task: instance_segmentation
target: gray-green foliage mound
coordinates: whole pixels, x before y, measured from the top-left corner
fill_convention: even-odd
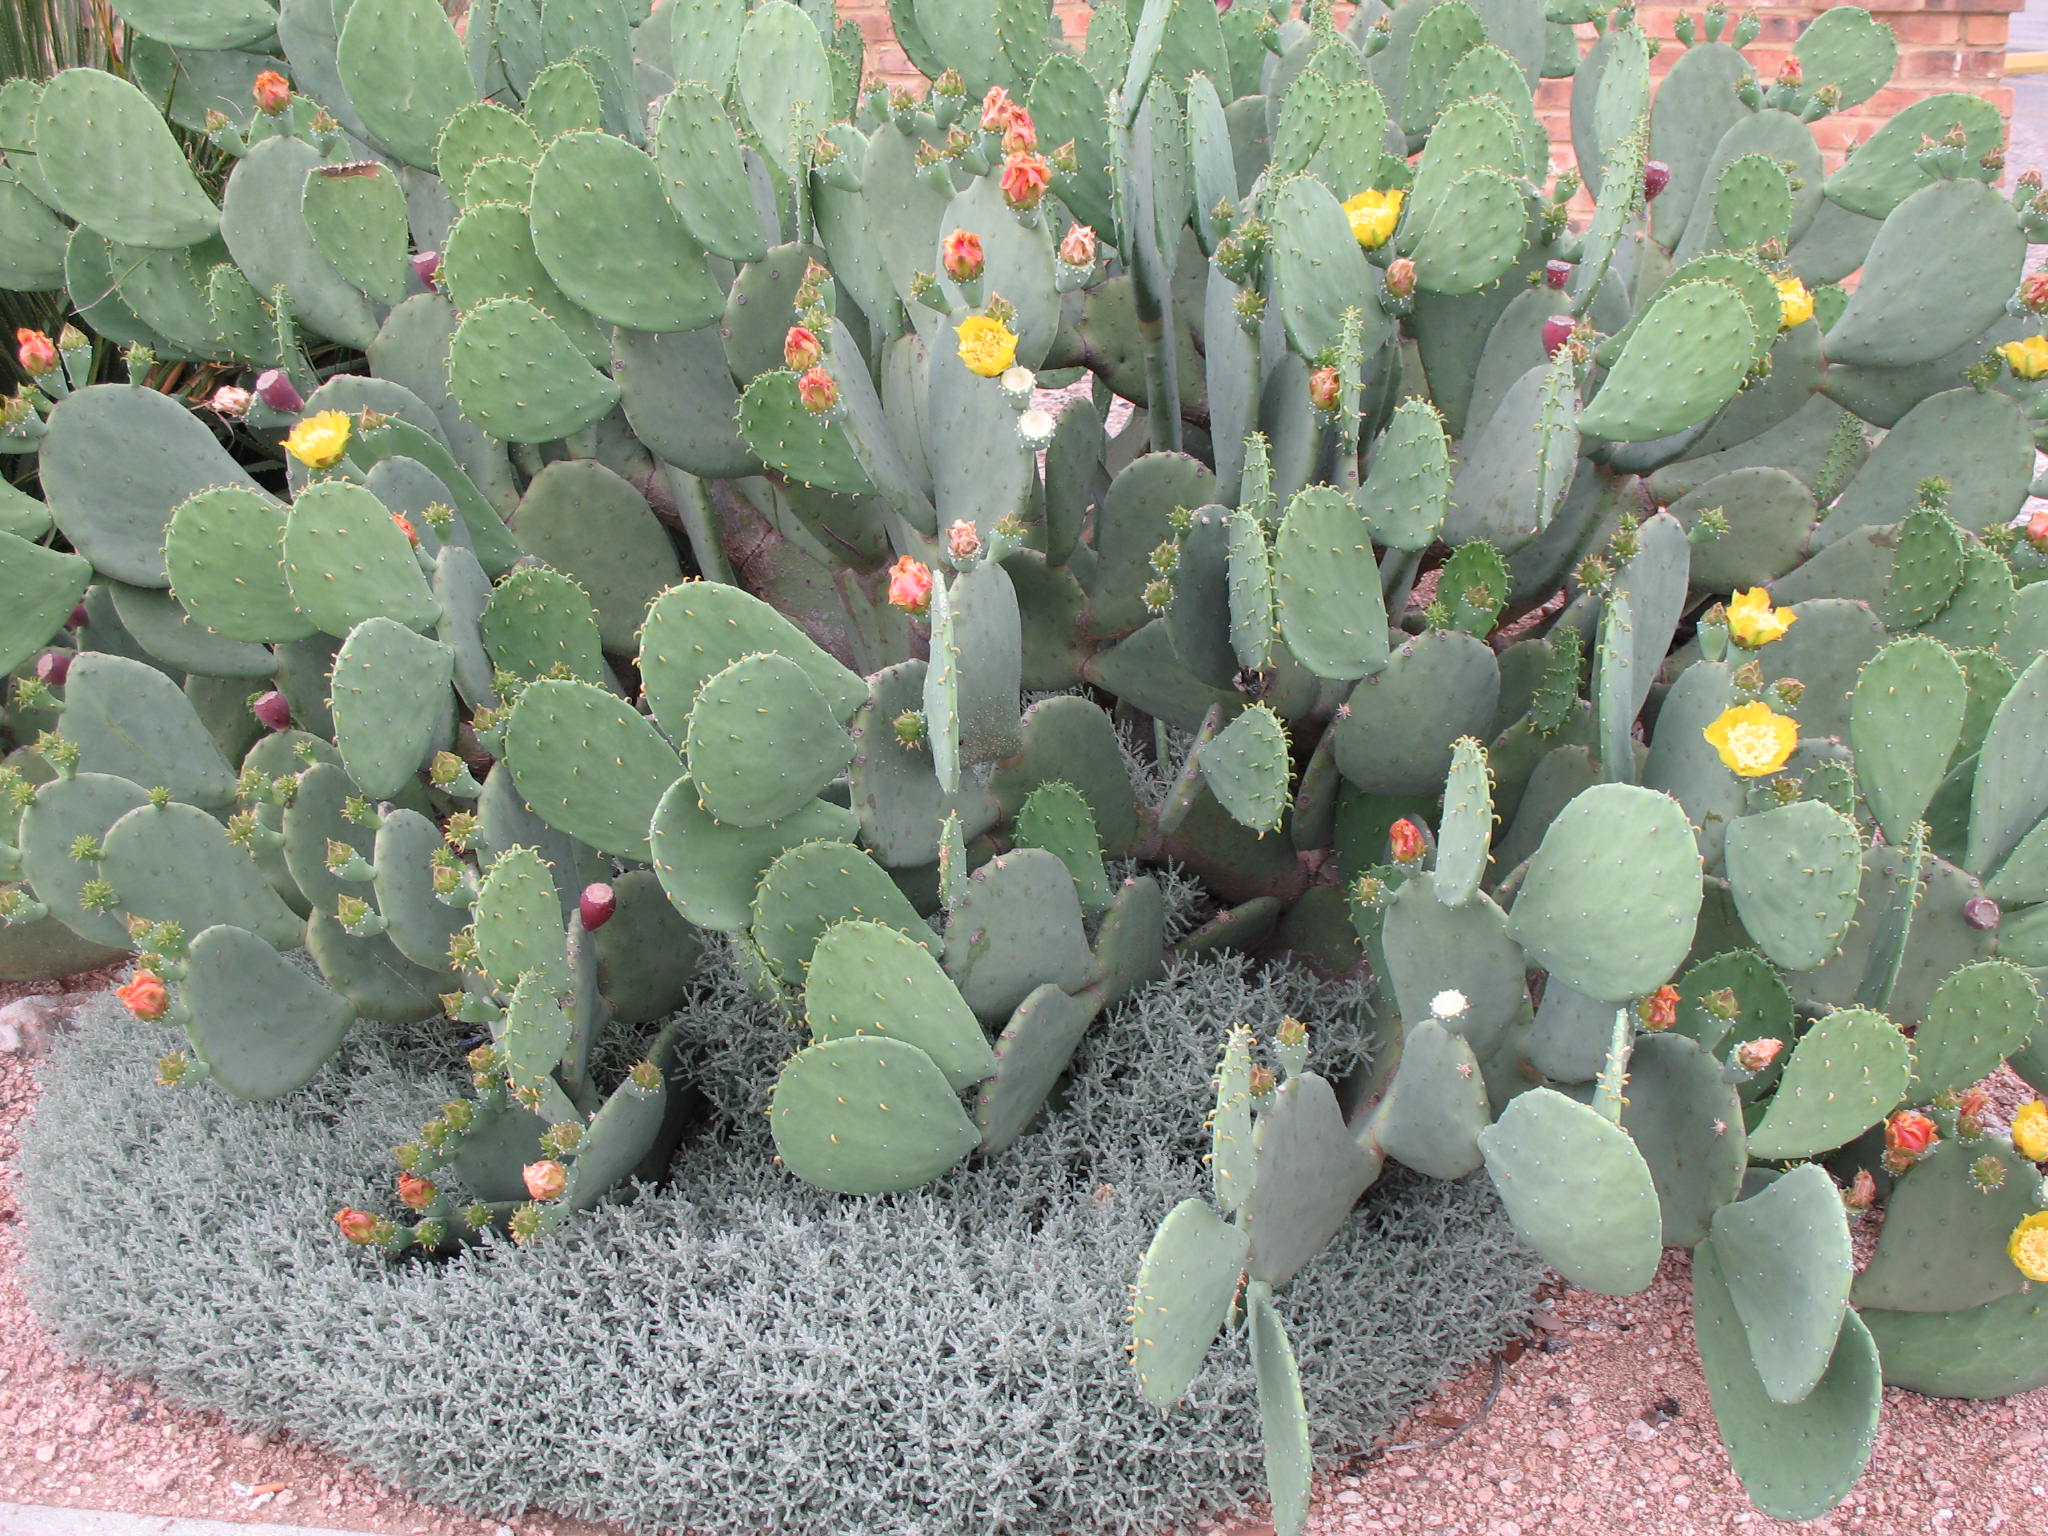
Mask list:
[[[1312,1020],[1326,1069],[1359,1057],[1365,1027],[1356,994],[1223,957],[1191,963],[1097,1026],[1062,1112],[1008,1154],[904,1196],[856,1200],[819,1193],[777,1169],[756,1103],[763,1076],[790,1044],[784,1026],[725,974],[708,981],[696,1008],[699,1080],[732,1120],[682,1153],[671,1185],[581,1218],[531,1251],[499,1243],[438,1266],[391,1263],[341,1240],[329,1217],[342,1204],[378,1206],[387,1154],[454,1085],[455,1052],[427,1031],[362,1028],[335,1064],[286,1103],[247,1105],[205,1089],[168,1093],[150,1081],[161,1037],[110,1008],[93,1011],[50,1066],[23,1160],[33,1294],[69,1346],[116,1371],[152,1377],[181,1399],[330,1448],[386,1479],[483,1515],[534,1505],[631,1526],[750,1536],[952,1536],[1160,1531],[1259,1496],[1253,1380],[1239,1347],[1220,1348],[1186,1404],[1164,1415],[1140,1401],[1123,1354],[1125,1291],[1156,1221],[1200,1186],[1201,1119],[1216,1042],[1233,1017],[1269,1035],[1284,1010]],[[1518,1325],[1539,1269],[1514,1242],[1486,1186],[1390,1178],[1284,1296],[1320,1454],[1367,1446],[1425,1391]]]

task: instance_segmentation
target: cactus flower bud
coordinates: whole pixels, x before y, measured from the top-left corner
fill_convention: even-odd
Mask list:
[[[908,555],[900,557],[890,568],[886,601],[908,614],[923,614],[929,605],[933,584],[932,572],[928,566]]]
[[[783,349],[786,368],[801,374],[820,364],[823,358],[822,345],[814,332],[804,326],[793,325],[786,332]]]
[[[59,366],[59,353],[51,338],[42,331],[22,326],[16,330],[17,359],[22,371],[33,378],[52,372]]]
[[[368,1245],[376,1240],[380,1220],[371,1213],[351,1208],[344,1208],[335,1214],[335,1221],[348,1241],[360,1245]]]
[[[1006,156],[999,184],[1006,202],[1014,209],[1027,210],[1037,205],[1051,184],[1051,164],[1042,157],[1029,151],[1020,151]]]
[[[270,690],[258,696],[251,704],[252,713],[259,722],[271,731],[282,731],[291,728],[292,717],[288,699],[278,690]]]
[[[982,106],[981,126],[984,131],[1001,134],[1006,128],[1011,114],[1015,108],[1006,90],[999,86],[992,86],[985,95]]]
[[[50,688],[64,687],[73,658],[73,653],[66,650],[52,650],[41,655],[36,662],[35,675],[39,681]]]
[[[1277,1079],[1271,1070],[1262,1065],[1254,1064],[1250,1072],[1249,1085],[1251,1095],[1255,1098],[1262,1098],[1268,1095],[1275,1089]]]
[[[1007,121],[1003,128],[1002,146],[1005,153],[1012,155],[1035,150],[1037,140],[1035,126],[1028,112],[1023,107],[1012,104]]]
[[[838,402],[837,384],[821,364],[811,367],[799,377],[797,386],[800,400],[806,410],[815,415],[824,415],[833,410]]]
[[[274,115],[283,111],[289,106],[292,92],[288,79],[274,71],[266,70],[257,75],[252,85],[252,92],[258,109],[268,115]]]
[[[1663,161],[1651,160],[1645,164],[1643,174],[1643,188],[1645,201],[1653,201],[1668,187],[1671,177],[1671,168]]]
[[[926,729],[923,714],[917,711],[906,709],[897,715],[891,724],[897,740],[904,747],[913,749],[923,746],[926,738]]]
[[[2037,313],[2048,312],[2048,268],[2029,274],[2022,279],[2019,291],[2022,305],[2030,312]]]
[[[1796,55],[1787,58],[1780,67],[1777,77],[1777,84],[1792,87],[1797,87],[1803,84],[1803,67]]]
[[[134,1017],[145,1022],[155,1022],[163,1017],[169,1006],[169,997],[163,981],[149,969],[137,969],[127,983],[115,989],[115,996]]]
[[[1311,404],[1319,411],[1329,412],[1337,409],[1341,394],[1341,381],[1337,370],[1332,367],[1323,367],[1312,371],[1308,383],[1308,391]]]
[[[405,536],[412,547],[417,548],[420,542],[417,530],[408,517],[398,513],[392,513],[391,518],[393,522]]]
[[[2024,527],[2025,538],[2038,550],[2048,553],[2048,511],[2042,511],[2031,514]]]
[[[1644,1027],[1649,1030],[1658,1031],[1669,1029],[1677,1023],[1680,994],[1675,986],[1666,984],[1643,1000],[1639,1012]]]
[[[522,1179],[529,1196],[534,1200],[544,1202],[558,1199],[565,1190],[567,1182],[567,1169],[560,1163],[549,1159],[523,1166]]]
[[[1990,1105],[1990,1094],[1980,1087],[1974,1087],[1955,1097],[1955,1108],[1960,1121],[1980,1122]]]
[[[1941,1138],[1934,1121],[1917,1111],[1906,1110],[1895,1113],[1886,1121],[1885,1138],[1888,1149],[1906,1158],[1917,1158],[1929,1151]]]
[[[1069,267],[1092,270],[1098,259],[1098,241],[1095,231],[1089,226],[1074,222],[1061,239],[1058,249],[1058,259]]]
[[[409,1172],[401,1172],[396,1180],[398,1197],[403,1204],[414,1210],[427,1210],[438,1197],[438,1187],[429,1180]]]
[[[247,414],[254,397],[250,391],[236,386],[221,386],[209,397],[208,408],[226,417],[239,418]]]
[[[1425,839],[1420,827],[1413,821],[1404,817],[1395,821],[1389,829],[1388,838],[1394,861],[1400,864],[1411,864],[1421,859],[1425,851]]]
[[[610,920],[616,911],[617,901],[613,887],[606,883],[594,882],[585,886],[579,897],[579,916],[585,931],[594,931]]]
[[[1773,1063],[1783,1048],[1782,1040],[1774,1038],[1761,1038],[1742,1042],[1735,1048],[1734,1059],[1741,1069],[1752,1074],[1761,1073]]]
[[[1971,1164],[1971,1176],[1973,1185],[1981,1191],[1991,1191],[2001,1188],[2005,1183],[2007,1172],[2005,1165],[1996,1155],[1986,1154]]]
[[[1560,259],[1552,259],[1546,262],[1543,272],[1545,285],[1554,290],[1563,291],[1568,285],[1574,269],[1573,263]]]
[[[1404,255],[1391,261],[1385,270],[1385,282],[1388,293],[1399,299],[1410,298],[1414,292],[1416,284],[1416,269],[1414,261]]]
[[[290,413],[302,410],[305,400],[286,372],[278,367],[265,370],[258,375],[255,394],[264,404],[275,410]]]
[[[1569,315],[1551,315],[1544,320],[1541,330],[1541,343],[1546,357],[1554,357],[1570,338],[1577,322]]]
[[[1873,1203],[1876,1195],[1875,1176],[1866,1168],[1858,1170],[1849,1189],[1842,1194],[1844,1206],[1853,1211],[1867,1210]]]
[[[431,289],[438,289],[438,276],[442,262],[441,254],[434,249],[415,253],[410,259],[412,270],[421,283]]]
[[[976,526],[971,520],[961,519],[953,522],[947,529],[948,551],[955,561],[972,560],[982,552],[983,544]]]

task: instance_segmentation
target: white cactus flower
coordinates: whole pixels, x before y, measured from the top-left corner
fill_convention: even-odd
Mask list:
[[[1431,1008],[1433,1016],[1441,1020],[1453,1019],[1465,1014],[1470,1004],[1463,993],[1454,989],[1448,989],[1439,993],[1432,999]]]
[[[1052,414],[1042,408],[1033,407],[1020,413],[1017,424],[1019,436],[1028,447],[1035,449],[1048,445],[1053,435],[1056,423]]]

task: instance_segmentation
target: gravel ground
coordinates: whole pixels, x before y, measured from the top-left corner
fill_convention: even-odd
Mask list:
[[[1688,1325],[1689,1260],[1672,1253],[1648,1293],[1615,1300],[1554,1283],[1537,1313],[1534,1337],[1507,1350],[1496,1399],[1474,1422],[1496,1377],[1492,1362],[1480,1362],[1399,1430],[1394,1446],[1324,1486],[1309,1527],[1324,1536],[1425,1531],[1452,1536],[1696,1536],[1728,1532],[1931,1532],[1959,1536],[2038,1528],[2048,1519],[2048,1389],[2003,1402],[1971,1403],[1889,1392],[1875,1459],[1846,1504],[1830,1517],[1801,1526],[1767,1519],[1748,1507],[1718,1442]],[[14,1274],[19,1251],[11,1173],[16,1127],[33,1105],[40,1031],[32,1029],[0,1059],[0,1501],[247,1521],[267,1520],[401,1536],[591,1536],[605,1529],[535,1511],[508,1526],[425,1505],[290,1440],[271,1441],[169,1401],[151,1387],[65,1362],[31,1316]],[[2009,1077],[1995,1084],[1999,1109],[2008,1112],[2024,1091]],[[1272,1536],[1266,1525],[1207,1526],[1218,1536]],[[61,1004],[64,984],[0,990],[0,999],[43,990]],[[102,977],[76,979],[70,990],[106,984]]]

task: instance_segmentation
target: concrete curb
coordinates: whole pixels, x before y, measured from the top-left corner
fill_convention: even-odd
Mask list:
[[[319,1536],[313,1528],[267,1523],[246,1523],[135,1514],[82,1509],[0,1503],[0,1536]]]

